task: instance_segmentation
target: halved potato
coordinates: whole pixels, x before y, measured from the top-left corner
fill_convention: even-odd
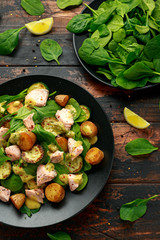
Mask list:
[[[58,144],[62,149],[64,152],[68,152],[68,140],[66,138],[59,136],[55,138],[57,139],[56,140]]]
[[[89,138],[96,136],[98,132],[97,126],[92,122],[90,121],[86,121],[82,123],[80,127],[80,130],[83,136],[87,137],[91,137]]]
[[[28,151],[23,151],[22,154],[22,158],[25,162],[34,164],[35,163],[36,163],[42,159],[44,154],[44,150],[43,150],[42,146],[37,144],[38,145],[34,145],[32,149]]]
[[[4,180],[5,179],[10,175],[11,171],[11,162],[10,161],[6,161],[1,165],[0,166],[0,180]]]
[[[38,202],[34,200],[30,199],[27,197],[26,196],[25,204],[28,208],[34,210],[32,209],[37,209],[41,207],[41,204]]]
[[[96,147],[91,148],[87,153],[86,152],[85,160],[92,165],[95,165],[100,163],[104,157],[104,155],[103,151],[102,151],[98,148]]]
[[[23,105],[21,101],[12,101],[14,102],[10,102],[7,106],[9,107],[7,107],[7,111],[11,114],[15,113],[16,112],[22,107],[23,107]]]
[[[57,183],[52,183],[48,185],[45,190],[45,195],[46,197],[49,201],[57,203],[63,200],[65,196],[65,191],[63,187]]]
[[[26,151],[31,150],[36,141],[36,136],[33,132],[27,131],[29,132],[24,132],[20,133],[19,141],[18,142],[18,146],[19,146],[21,150]]]
[[[63,107],[66,106],[67,103],[69,99],[69,96],[68,95],[64,95],[60,94],[62,95],[57,95],[55,98],[56,103],[61,106]]]
[[[10,197],[11,201],[15,207],[19,210],[23,205],[25,201],[25,195],[22,193],[17,193],[19,194],[15,194]]]

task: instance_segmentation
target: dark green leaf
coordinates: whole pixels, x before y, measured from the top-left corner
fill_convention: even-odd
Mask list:
[[[86,186],[88,182],[88,177],[86,173],[84,172],[83,171],[83,176],[82,177],[83,181],[82,182],[76,190],[76,191],[80,191],[84,189]]]
[[[1,185],[4,186],[4,187],[9,189],[13,192],[18,192],[22,188],[24,184],[21,179],[18,175],[12,174],[10,177],[4,180],[1,180]]]
[[[17,100],[24,99],[27,93],[27,89],[24,90],[18,94],[16,95],[11,96],[13,95],[4,95],[0,96],[0,103],[6,101],[6,105],[7,104],[10,102]]]
[[[66,107],[70,109],[72,114],[73,114],[73,119],[76,120],[80,115],[82,110],[81,109],[79,104],[74,98],[70,98],[66,106]],[[72,106],[74,110],[73,111],[71,110],[73,109],[68,106]]]
[[[33,213],[34,214],[37,213],[40,209],[41,208],[35,209],[29,209],[25,204],[19,209],[21,213],[26,214],[27,214],[28,217],[31,217]]]
[[[68,7],[75,6],[73,7],[78,6],[81,4],[82,4],[83,0],[57,0],[57,5],[60,9],[64,9]]]
[[[40,0],[21,0],[21,5],[25,11],[29,14],[33,16],[39,15],[43,15],[41,14],[44,13],[44,7]]]
[[[2,148],[0,148],[0,165],[2,165],[5,161],[10,160],[12,160],[10,158],[3,154],[5,153],[2,151]]]
[[[124,220],[128,221],[133,222],[140,218],[141,217],[145,214],[147,209],[147,205],[148,201],[154,198],[158,197],[158,195],[154,195],[156,196],[153,196],[147,199],[137,199],[133,201],[122,205],[120,209],[120,217],[123,221]]]
[[[46,235],[52,240],[71,240],[71,237],[69,236],[70,235],[64,232],[60,231],[58,232],[57,232],[53,234],[46,233],[48,234]]]
[[[7,30],[4,32],[0,34],[0,55],[7,55],[11,54],[18,44],[19,36],[19,32],[24,28],[26,27],[23,27],[18,29],[13,29]]]
[[[152,58],[155,59],[159,59],[160,57],[160,34],[158,35],[149,41],[148,42],[145,46],[144,48],[144,52],[146,56],[150,59]]]
[[[67,30],[73,33],[81,33],[87,31],[89,27],[90,21],[91,23],[92,18],[90,14],[79,14],[75,16],[68,22],[66,29],[67,27]]]
[[[40,45],[40,50],[43,57],[46,61],[50,61],[54,60],[59,64],[60,64],[58,60],[58,58],[62,53],[62,49],[60,45],[55,41],[51,39],[46,39],[42,41]]]
[[[140,138],[133,140],[126,144],[125,149],[127,152],[129,154],[133,156],[140,155],[148,154],[154,152],[152,151],[158,150],[158,148],[153,146],[147,139],[141,138]]]

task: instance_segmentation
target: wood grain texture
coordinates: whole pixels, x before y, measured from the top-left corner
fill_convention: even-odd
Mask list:
[[[45,13],[41,16],[30,16],[21,8],[19,0],[11,0],[9,1],[1,1],[0,5],[0,33],[8,29],[17,28],[21,27],[26,23],[48,17],[53,16],[54,20],[54,26],[51,32],[46,35],[40,36],[34,36],[24,28],[20,34],[20,38],[18,48],[9,56],[0,56],[0,83],[18,77],[28,75],[51,75],[67,79],[81,86],[92,94],[100,104],[107,115],[112,126],[115,143],[115,156],[112,170],[108,182],[98,197],[81,213],[69,220],[57,225],[43,228],[32,229],[18,228],[0,224],[0,240],[25,240],[29,239],[36,240],[48,240],[47,233],[53,233],[59,230],[68,232],[71,236],[73,240],[139,240],[160,240],[160,198],[155,199],[148,203],[148,209],[146,214],[134,223],[125,222],[120,220],[119,215],[120,206],[137,198],[146,198],[160,192],[160,150],[156,151],[149,155],[140,157],[131,157],[125,150],[125,145],[133,139],[143,137],[149,140],[151,143],[160,148],[160,118],[159,99],[160,85],[140,91],[127,91],[110,87],[99,82],[89,75],[80,65],[73,48],[72,39],[72,34],[66,30],[66,25],[71,18],[82,11],[84,5],[74,8],[65,10],[61,10],[57,7],[56,0],[41,0],[45,7]],[[46,38],[50,38],[57,41],[63,49],[63,54],[59,59],[61,65],[59,67],[55,61],[47,62],[42,58],[39,47],[41,42]],[[127,124],[124,119],[123,112],[124,107],[128,107],[151,123],[150,127],[144,130],[139,130],[132,127]],[[86,3],[92,2],[89,0]]]

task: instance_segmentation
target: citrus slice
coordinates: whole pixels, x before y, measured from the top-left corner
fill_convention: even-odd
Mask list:
[[[54,22],[52,17],[48,18],[47,18],[37,21],[35,21],[25,24],[26,27],[32,34],[37,35],[42,35],[47,33],[51,30],[53,26],[53,22]]]
[[[151,124],[149,123],[138,115],[126,107],[124,109],[124,117],[127,122],[128,123],[132,126],[138,129],[144,129],[146,128]]]

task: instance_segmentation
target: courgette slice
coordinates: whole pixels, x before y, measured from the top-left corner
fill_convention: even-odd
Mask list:
[[[70,154],[66,154],[65,165],[71,174],[72,173],[76,173],[80,171],[82,169],[83,165],[83,160],[81,156],[79,156],[73,160],[71,160],[71,158]]]
[[[42,146],[37,144],[38,145],[34,145],[32,149],[28,151],[23,151],[22,154],[22,158],[25,162],[29,163],[34,164],[38,162],[43,158],[44,152],[43,148]]]
[[[11,163],[8,161],[4,162],[1,166],[0,164],[0,179],[3,180],[5,179],[10,175],[11,171]]]
[[[33,84],[28,88],[27,93],[27,94],[33,90],[38,89],[45,89],[49,90],[49,89],[46,84],[45,84],[41,82],[38,82]]]

